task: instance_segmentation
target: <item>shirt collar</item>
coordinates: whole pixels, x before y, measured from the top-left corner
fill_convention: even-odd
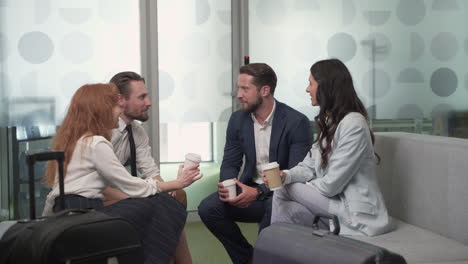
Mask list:
[[[125,130],[127,125],[124,120],[120,117],[119,118],[118,124],[119,126],[118,128],[119,132],[123,133]]]
[[[266,119],[263,125],[264,126],[269,125],[271,124],[273,120],[274,114],[276,107],[276,100],[272,101],[274,102],[272,110],[268,117]],[[258,123],[257,119],[255,118],[254,113],[251,113],[251,117],[253,121]]]

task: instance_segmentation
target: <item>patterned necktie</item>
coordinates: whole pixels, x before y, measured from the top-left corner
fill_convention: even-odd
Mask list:
[[[131,173],[133,176],[137,176],[136,157],[136,150],[135,143],[132,130],[131,124],[130,124],[126,126],[126,129],[128,133],[128,138],[130,146],[130,157],[131,169]]]

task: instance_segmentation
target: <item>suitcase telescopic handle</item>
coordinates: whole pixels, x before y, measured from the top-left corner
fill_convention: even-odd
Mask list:
[[[333,234],[338,235],[340,232],[340,226],[338,218],[336,215],[328,215],[318,214],[314,216],[312,227],[317,230],[319,229],[318,223],[319,223],[320,218],[322,218],[331,219],[333,223],[334,227],[332,231]]]
[[[35,194],[34,171],[34,164],[38,161],[42,161],[57,160],[58,164],[59,180],[59,187],[61,199],[60,198],[61,207],[65,209],[64,192],[64,180],[63,173],[64,151],[47,150],[49,151],[32,151],[26,153],[26,161],[28,165],[29,179],[29,185],[30,207],[30,215],[31,219],[36,219],[35,208]]]
[[[37,161],[41,161],[58,160],[64,160],[64,151],[48,150],[46,151],[31,151],[26,153],[26,158],[28,163],[32,162],[33,164]]]

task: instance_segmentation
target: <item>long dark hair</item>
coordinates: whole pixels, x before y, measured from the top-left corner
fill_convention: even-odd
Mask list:
[[[338,125],[343,118],[350,112],[356,112],[361,113],[368,121],[368,114],[366,109],[361,101],[358,97],[354,87],[352,78],[350,73],[346,66],[338,59],[329,59],[316,62],[310,69],[311,74],[318,84],[317,95],[317,102],[320,107],[319,114],[314,118],[320,130],[319,136],[314,143],[318,142],[322,160],[321,167],[324,168],[328,166],[328,156],[332,150],[332,141]],[[369,128],[373,145],[375,141],[373,132]],[[376,154],[378,160],[380,161],[380,157]]]

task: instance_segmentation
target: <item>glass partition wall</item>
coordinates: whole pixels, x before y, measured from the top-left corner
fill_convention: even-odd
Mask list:
[[[222,159],[226,126],[232,110],[232,99],[231,95],[232,85],[231,34],[231,0],[204,0],[200,1],[164,0],[158,0],[157,13],[158,18],[159,104],[159,114],[160,152],[161,172],[164,179],[175,179],[178,166],[183,161],[185,154],[191,152],[200,154],[202,158],[201,170],[205,174],[203,179],[186,188],[188,199],[188,210],[196,210],[199,202],[209,194],[217,190],[220,163]]]
[[[239,57],[250,54],[250,62],[266,62],[274,68],[278,75],[277,99],[301,111],[312,120],[319,110],[311,106],[305,90],[310,66],[318,60],[333,57],[343,60],[352,72],[356,88],[369,111],[374,131],[401,131],[468,138],[468,34],[467,30],[468,2],[460,0],[264,0],[139,0],[62,1],[58,0],[0,0],[0,211],[0,219],[10,218],[11,199],[7,193],[12,185],[10,162],[12,153],[8,127],[24,127],[16,129],[19,142],[27,139],[29,133],[51,136],[63,117],[72,94],[82,84],[90,82],[107,82],[115,72],[127,70],[142,72],[151,82],[150,89],[154,100],[149,132],[156,159],[161,162],[162,177],[169,180],[175,177],[177,165],[188,151],[202,154],[204,179],[187,188],[189,210],[195,210],[200,200],[216,189],[223,152],[226,126],[236,100],[232,98]],[[152,12],[144,9],[151,5],[158,6]],[[240,3],[244,6],[235,12],[235,3]],[[242,46],[241,51],[251,50],[242,55],[237,45]],[[142,19],[141,13],[150,14]],[[24,142],[25,146],[37,146]]]
[[[60,124],[65,114],[72,95],[81,86],[87,83],[108,82],[115,73],[126,70],[141,72],[140,37],[140,23],[139,2],[131,0],[70,1],[52,0],[0,0],[0,177],[0,219],[27,217],[29,196],[25,182],[25,169],[24,152],[31,150],[46,149],[50,147],[50,138],[54,135],[56,125]],[[36,200],[40,209],[48,190],[41,186],[41,175],[44,171],[43,165],[37,164]]]
[[[308,96],[305,92],[310,65],[319,60],[334,57],[341,59],[349,68],[353,76],[355,86],[372,119],[371,124],[374,131],[399,131],[468,138],[468,40],[466,27],[468,12],[468,1],[436,0],[432,1],[416,0],[402,0],[396,1],[374,0],[363,1],[351,0],[297,0],[293,1],[281,0],[249,0],[249,32],[251,61],[261,61],[269,63],[277,71],[279,79],[277,98],[300,110],[311,119],[318,113],[318,108],[310,106]]]

